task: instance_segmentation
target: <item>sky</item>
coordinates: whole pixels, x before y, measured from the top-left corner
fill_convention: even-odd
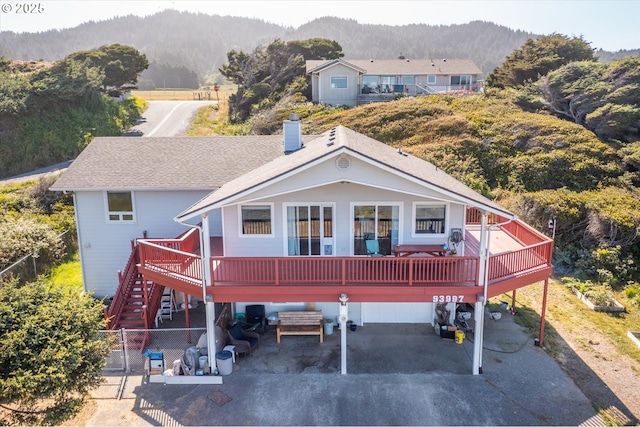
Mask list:
[[[330,16],[353,19],[363,24],[380,24],[395,25],[418,24],[441,25],[462,24],[477,20],[492,22],[509,28],[542,35],[557,33],[569,36],[582,36],[593,48],[611,51],[640,48],[640,0],[526,0],[450,0],[446,1],[426,0],[353,0],[331,1],[300,0],[294,1],[262,0],[201,1],[123,0],[108,1],[96,0],[0,0],[0,31],[35,32],[74,27],[91,20],[98,21],[114,17],[127,15],[148,16],[166,9],[204,13],[212,15],[253,17],[276,24],[296,28],[316,18]]]

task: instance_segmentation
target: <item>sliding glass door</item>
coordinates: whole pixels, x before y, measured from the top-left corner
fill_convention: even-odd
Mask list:
[[[286,206],[287,250],[287,254],[291,256],[334,255],[333,224],[333,206],[329,205],[295,205],[297,206]]]
[[[398,244],[399,217],[399,205],[382,205],[372,204],[370,205],[355,205],[353,213],[354,227],[354,255],[366,255],[367,252],[365,240],[378,240],[380,253],[384,255],[390,255],[393,245]]]

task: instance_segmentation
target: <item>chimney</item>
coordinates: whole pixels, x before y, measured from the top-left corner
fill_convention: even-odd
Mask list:
[[[301,148],[302,144],[301,123],[299,115],[296,113],[290,113],[289,120],[285,120],[283,123],[283,132],[284,152],[286,153],[295,151]]]

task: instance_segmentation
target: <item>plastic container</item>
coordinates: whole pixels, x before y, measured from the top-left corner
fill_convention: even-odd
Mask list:
[[[199,367],[202,371],[203,369],[204,374],[208,374],[209,372],[208,356],[200,356],[199,359]]]
[[[463,344],[465,337],[465,332],[462,330],[459,329],[455,331],[454,339],[456,344]]]
[[[218,371],[220,375],[228,375],[232,373],[233,369],[233,364],[232,355],[231,351],[223,350],[223,351],[216,353],[216,360]]]
[[[334,329],[333,320],[331,319],[325,319],[324,322],[324,334],[327,335],[332,335],[333,333],[333,327]]]

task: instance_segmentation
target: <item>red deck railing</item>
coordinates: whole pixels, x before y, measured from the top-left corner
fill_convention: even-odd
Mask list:
[[[343,285],[374,284],[397,285],[476,284],[478,259],[473,257],[402,258],[398,257],[383,257],[379,258],[363,257],[278,257],[243,258],[235,257],[214,257],[211,259],[213,284],[256,284],[289,285],[320,284]]]
[[[479,258],[459,256],[433,257],[382,257],[378,258],[361,256],[343,257],[220,257],[211,257],[212,284],[216,286],[239,285],[339,285],[430,286],[478,285]],[[138,242],[140,264],[146,269],[164,274],[193,285],[202,286],[202,270],[197,229],[178,239],[146,239]],[[516,220],[500,226],[507,232],[526,246],[521,249],[491,255],[489,259],[488,278],[490,283],[550,266],[553,241],[520,221]]]
[[[138,242],[139,258],[140,265],[146,269],[158,271],[193,284],[201,284],[202,280],[202,264],[200,256],[195,253],[191,253],[178,250],[146,240]]]

